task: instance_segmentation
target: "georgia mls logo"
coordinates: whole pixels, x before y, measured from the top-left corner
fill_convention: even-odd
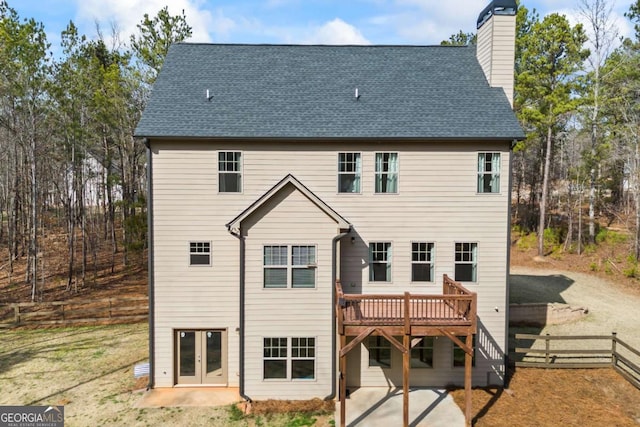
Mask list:
[[[64,427],[64,406],[0,406],[0,427]]]

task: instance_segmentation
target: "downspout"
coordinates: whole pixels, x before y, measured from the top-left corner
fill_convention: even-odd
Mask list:
[[[337,328],[336,324],[335,297],[336,299],[335,290],[335,284],[337,277],[337,245],[338,241],[345,237],[353,230],[350,224],[348,231],[336,235],[332,240],[332,281],[331,285],[332,291],[331,307],[332,317],[332,333],[331,335],[332,339],[331,374],[332,382],[330,394],[325,397],[324,400],[331,400],[335,398],[336,394],[336,383],[337,373],[336,368],[337,364],[336,359],[336,332]]]
[[[147,386],[147,390],[153,388],[155,375],[154,367],[155,363],[154,350],[155,350],[154,339],[155,312],[154,307],[154,238],[153,215],[153,190],[152,179],[153,175],[152,166],[152,154],[150,146],[150,142],[148,138],[144,138],[143,142],[147,149],[147,214],[148,246],[148,287],[149,311],[148,315],[149,321],[149,381]]]
[[[244,379],[245,357],[244,351],[245,343],[245,239],[240,232],[233,231],[228,224],[227,227],[230,234],[239,239],[239,324],[239,393],[240,397],[249,402],[253,400],[245,394],[244,387]]]
[[[513,150],[517,142],[515,139],[510,145],[509,156],[508,186],[507,209],[507,223],[506,272],[506,281],[505,285],[506,289],[505,316],[505,354],[503,359],[505,372],[503,380],[505,387],[509,380],[508,376],[509,356],[509,331],[510,301],[510,270],[511,248],[511,236],[512,194],[512,172]]]

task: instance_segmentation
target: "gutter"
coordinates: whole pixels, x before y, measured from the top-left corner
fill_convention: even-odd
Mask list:
[[[337,352],[336,335],[337,330],[336,321],[335,299],[336,297],[335,283],[337,278],[337,242],[352,232],[352,227],[350,224],[348,231],[336,235],[332,240],[332,284],[331,282],[332,294],[331,304],[332,310],[332,331],[331,338],[332,336],[331,365],[331,374],[332,381],[330,394],[325,397],[324,400],[332,400],[336,397],[337,377],[337,365],[336,356]]]
[[[233,231],[228,223],[227,228],[230,234],[239,239],[239,254],[240,258],[239,263],[239,344],[239,394],[245,401],[252,402],[251,398],[245,394],[244,374],[245,364],[245,355],[244,351],[245,347],[245,239],[239,231]]]
[[[155,375],[154,369],[155,361],[154,353],[155,349],[154,336],[155,317],[154,302],[154,261],[153,206],[153,190],[152,179],[153,175],[152,160],[152,154],[150,146],[150,142],[148,138],[144,138],[143,142],[147,150],[147,213],[148,253],[148,276],[149,322],[149,381],[147,386],[147,390],[153,388]]]

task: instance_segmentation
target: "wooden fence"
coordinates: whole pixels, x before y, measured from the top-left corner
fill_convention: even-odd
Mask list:
[[[528,347],[522,347],[516,346],[515,352],[518,359],[515,363],[515,367],[555,368],[568,369],[601,368],[612,368],[640,390],[640,351],[618,338],[615,332],[610,335],[560,336],[521,334],[515,334],[516,341],[523,340],[533,341],[534,346]],[[557,348],[552,347],[552,342],[562,343],[568,347]],[[537,340],[544,340],[544,348],[540,348],[534,345]],[[603,343],[596,346],[592,343]]]
[[[77,300],[28,303],[16,303],[0,305],[0,328],[31,325],[60,325],[101,323],[105,322],[120,323],[141,321],[148,318],[148,297],[111,298],[91,300]]]

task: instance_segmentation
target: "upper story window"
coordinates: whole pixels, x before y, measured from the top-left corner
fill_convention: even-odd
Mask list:
[[[500,153],[478,153],[478,180],[477,189],[478,193],[499,193],[500,189],[500,166],[501,158]]]
[[[222,151],[218,153],[218,170],[219,192],[224,193],[238,193],[242,192],[242,171],[241,152],[233,151]]]
[[[338,153],[338,193],[360,193],[361,189],[361,170],[362,166],[361,161],[361,153]]]
[[[372,242],[369,246],[369,280],[375,282],[391,282],[391,242]]]
[[[211,242],[189,242],[190,265],[211,265]]]
[[[398,193],[398,153],[375,153],[375,193]]]
[[[263,252],[264,288],[315,288],[316,284],[316,247],[308,245],[271,245],[263,247]]]
[[[455,243],[455,280],[462,282],[477,282],[477,243]]]
[[[432,282],[434,277],[433,271],[434,267],[434,243],[420,242],[413,242],[412,245],[412,282]]]

